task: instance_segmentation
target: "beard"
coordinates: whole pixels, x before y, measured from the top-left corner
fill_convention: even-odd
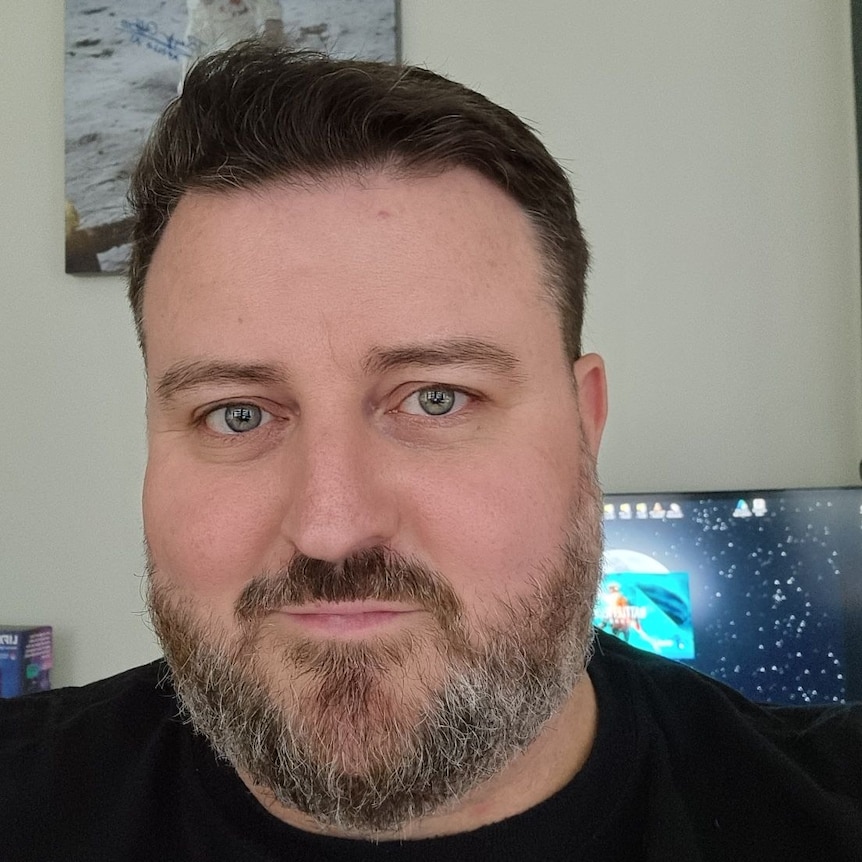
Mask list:
[[[235,605],[236,631],[204,618],[191,599],[163,581],[148,553],[148,605],[184,714],[221,757],[279,803],[310,816],[323,827],[374,839],[397,831],[410,821],[442,810],[503,769],[517,754],[528,748],[584,676],[592,642],[592,619],[601,561],[601,503],[597,482],[585,467],[568,532],[553,560],[538,560],[529,576],[530,591],[516,599],[497,598],[493,619],[468,626],[461,602],[443,577],[419,562],[377,547],[336,564],[296,555],[285,569],[260,575],[246,585]],[[426,610],[425,623],[394,634],[344,641],[287,636],[266,618],[290,605],[357,600],[401,601]]]

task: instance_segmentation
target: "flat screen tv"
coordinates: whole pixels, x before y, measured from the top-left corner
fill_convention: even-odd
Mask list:
[[[605,552],[603,577],[594,617],[596,626],[640,648],[674,658],[724,682],[754,700],[785,704],[828,703],[862,699],[862,487],[708,492],[606,494],[604,505]]]

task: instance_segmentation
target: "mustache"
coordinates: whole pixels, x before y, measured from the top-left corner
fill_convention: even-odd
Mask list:
[[[245,586],[235,604],[235,614],[240,621],[253,623],[268,614],[288,606],[319,602],[343,602],[369,600],[402,602],[417,605],[448,625],[462,616],[462,605],[455,593],[441,575],[416,560],[410,559],[384,548],[371,548],[335,563],[298,554],[284,567],[273,573],[258,575]]]

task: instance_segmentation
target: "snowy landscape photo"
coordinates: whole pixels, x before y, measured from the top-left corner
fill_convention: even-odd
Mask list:
[[[129,218],[125,199],[130,173],[154,120],[179,90],[185,69],[199,56],[253,36],[298,48],[317,50],[339,57],[357,57],[392,61],[398,59],[398,0],[131,0],[121,3],[101,3],[96,0],[66,0],[65,61],[65,124],[66,272],[123,272],[128,258]]]

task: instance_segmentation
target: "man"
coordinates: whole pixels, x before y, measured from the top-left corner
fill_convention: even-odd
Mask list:
[[[587,254],[568,181],[537,139],[513,114],[428,71],[297,55],[250,44],[202,60],[158,125],[132,181],[136,221],[129,293],[147,368],[149,459],[144,491],[150,611],[167,659],[102,682],[8,702],[2,731],[6,797],[2,836],[14,859],[852,859],[862,842],[860,716],[855,709],[795,711],[761,708],[684,667],[639,652],[590,628],[601,560],[600,497],[594,467],[606,411],[603,362],[579,348]]]

